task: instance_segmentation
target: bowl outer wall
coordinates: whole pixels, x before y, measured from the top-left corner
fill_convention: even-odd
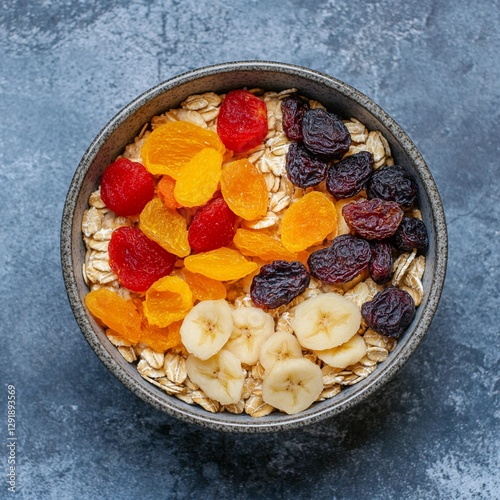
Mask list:
[[[70,303],[77,321],[86,339],[106,367],[127,387],[142,399],[157,408],[182,420],[223,431],[266,432],[296,428],[336,415],[358,403],[381,387],[399,370],[412,354],[427,331],[437,308],[444,282],[447,259],[447,233],[444,213],[436,185],[420,153],[406,134],[389,115],[362,93],[337,79],[306,68],[280,63],[261,61],[249,61],[222,64],[199,69],[178,76],[158,85],[140,96],[122,109],[101,131],[92,142],[77,168],[69,189],[63,213],[61,232],[61,254],[64,279]],[[395,162],[403,166],[415,175],[420,188],[420,208],[429,233],[429,240],[423,284],[425,293],[424,298],[411,325],[399,341],[395,350],[371,375],[354,386],[346,388],[335,398],[319,403],[296,415],[277,413],[256,419],[248,416],[225,413],[212,414],[197,406],[187,404],[161,391],[143,379],[134,366],[125,361],[84,306],[84,297],[89,291],[83,279],[81,268],[86,251],[81,232],[81,221],[90,195],[97,187],[103,171],[139,133],[143,125],[154,116],[179,105],[189,95],[211,91],[222,93],[245,86],[277,90],[295,87],[305,96],[318,100],[344,118],[351,117],[357,118],[371,130],[380,130],[390,144]]]

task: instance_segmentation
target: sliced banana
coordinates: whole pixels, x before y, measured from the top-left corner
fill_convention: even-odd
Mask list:
[[[326,350],[344,344],[358,331],[361,321],[361,314],[359,308],[351,301],[335,293],[327,293],[307,299],[296,307],[294,316],[291,325],[301,345],[312,350]]]
[[[190,310],[184,319],[180,329],[181,339],[183,344],[189,352],[202,360],[206,360],[215,354],[222,348],[229,338],[233,329],[233,319],[231,309],[225,300],[208,300],[200,302]]]
[[[291,333],[283,331],[278,331],[273,334],[263,343],[260,354],[260,362],[265,370],[270,370],[276,362],[291,358],[302,358],[302,349],[296,337]]]
[[[285,360],[276,362],[272,369],[264,373],[263,381],[262,394],[264,402],[288,414],[294,414],[304,410],[310,406],[319,396],[323,389],[322,372],[318,365],[305,358],[289,358]]]
[[[249,365],[253,365],[258,362],[262,344],[274,333],[274,320],[272,316],[264,311],[255,307],[242,307],[232,311],[233,322],[234,324],[232,332],[228,341],[224,347],[238,357],[242,363]]]
[[[354,364],[361,360],[365,356],[367,349],[364,339],[358,335],[354,335],[350,340],[340,346],[325,350],[314,351],[318,358],[328,365],[335,368],[344,368]]]
[[[189,355],[186,362],[186,367],[187,373],[192,382],[198,385],[209,398],[215,400],[224,405],[237,403],[241,398],[245,376],[238,358],[234,354],[224,349],[213,356],[206,360],[202,360],[193,355]]]

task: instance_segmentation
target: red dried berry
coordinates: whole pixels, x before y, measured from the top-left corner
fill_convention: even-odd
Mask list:
[[[363,304],[361,310],[362,316],[370,328],[385,336],[392,337],[399,337],[411,322],[415,314],[415,305],[410,293],[395,287],[389,287],[377,293],[372,300]]]
[[[198,252],[204,252],[216,249],[230,244],[235,234],[234,226],[236,219],[236,215],[231,211],[223,198],[219,197],[214,199],[199,209],[193,218],[188,230],[188,241],[193,251]]]
[[[286,157],[286,170],[290,181],[298,187],[305,188],[317,185],[326,178],[328,167],[326,163],[316,158],[303,146],[295,142],[290,144]]]
[[[371,258],[368,267],[370,276],[376,284],[382,285],[390,281],[392,277],[392,272],[394,261],[392,254],[392,247],[388,242],[372,241],[370,242],[371,252]]]
[[[153,198],[155,186],[153,177],[142,164],[130,160],[125,158],[121,158],[108,166],[103,175],[101,181],[101,196],[103,201],[107,207],[120,216],[129,216],[139,214],[147,203]]]
[[[224,145],[229,149],[236,153],[240,153],[245,152],[261,144],[268,132],[267,109],[266,104],[253,94],[245,90],[235,90],[228,93],[221,105],[217,121],[217,132]]]
[[[405,207],[411,206],[415,201],[418,195],[418,186],[414,177],[401,166],[395,165],[384,167],[374,172],[367,184],[367,195],[369,199],[378,198],[383,200],[396,202]]]
[[[352,197],[361,191],[372,173],[374,160],[371,152],[363,151],[352,155],[337,163],[332,165],[329,170],[326,185],[328,191],[337,199],[343,199]]]
[[[310,281],[310,276],[305,266],[301,263],[297,261],[291,261],[277,260],[272,263],[262,267],[259,272],[253,279],[250,291],[251,298],[253,302],[257,307],[266,308],[276,308],[289,303],[296,297],[305,291]]]
[[[330,246],[312,253],[308,259],[308,264],[310,269],[311,275],[319,279],[324,283],[330,284],[337,283],[346,283],[354,278],[367,267],[371,256],[370,246],[368,242],[360,238],[350,235],[342,235],[335,238]]]
[[[282,100],[281,105],[283,130],[290,140],[298,141],[302,141],[303,137],[302,130],[302,120],[305,113],[309,108],[309,104],[298,96],[296,95],[292,95]]]
[[[349,132],[341,120],[335,115],[321,108],[318,108],[307,111],[304,115],[302,122],[303,141],[308,150],[314,154],[322,156],[328,159],[340,159],[348,152],[351,142],[351,137]]]
[[[403,217],[403,211],[398,203],[376,199],[369,200],[363,199],[361,200],[352,202],[346,205],[342,209],[342,213],[345,220],[350,229],[360,236],[369,240],[380,240],[385,239],[393,235],[396,231]]]
[[[423,221],[419,219],[410,217],[403,217],[403,218],[394,236],[393,240],[395,245],[399,250],[406,251],[410,251],[416,248],[418,250],[425,250],[428,245],[428,236],[426,227]]]
[[[146,237],[140,229],[131,227],[122,227],[113,231],[109,247],[109,260],[111,268],[118,278],[119,283],[130,290],[136,292],[144,292],[157,280],[171,273],[174,267],[176,257],[168,252],[155,242]]]

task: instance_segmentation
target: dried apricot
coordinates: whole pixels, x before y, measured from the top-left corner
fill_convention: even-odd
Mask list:
[[[224,284],[220,281],[212,279],[201,274],[191,272],[186,269],[183,269],[182,273],[193,294],[193,298],[199,300],[217,300],[226,298],[227,292]]]
[[[233,242],[244,256],[258,257],[265,261],[283,260],[290,261],[299,260],[299,254],[295,252],[290,252],[284,247],[280,241],[260,231],[255,231],[239,228],[236,232]]]
[[[177,202],[186,207],[201,206],[208,202],[214,194],[218,186],[221,173],[221,169],[223,157],[220,152],[210,148],[205,148],[196,154],[179,172],[174,189],[174,195]]]
[[[308,193],[287,209],[281,223],[281,240],[284,247],[291,252],[299,252],[313,245],[321,242],[331,233],[337,229],[337,213],[334,204],[324,195],[316,190]]]
[[[222,247],[211,251],[188,256],[184,260],[184,264],[187,270],[194,273],[198,273],[213,279],[223,281],[229,281],[239,279],[253,272],[258,268],[257,264],[248,260],[237,251],[226,247]]]
[[[102,288],[92,291],[85,296],[85,304],[91,314],[99,319],[109,328],[115,331],[125,340],[132,343],[138,342],[141,337],[141,318],[132,300],[128,300],[124,299],[114,292],[105,288]]]
[[[259,218],[267,213],[269,194],[264,178],[257,168],[246,159],[242,159],[232,162],[223,168],[220,180],[222,194],[230,209],[237,215],[246,220],[254,220]]]
[[[147,170],[155,175],[166,174],[177,180],[179,172],[197,153],[206,148],[212,148],[224,155],[225,147],[216,133],[212,131],[193,124],[189,122],[179,121],[177,122],[169,122],[158,127],[146,137],[141,153],[143,163]]]
[[[146,206],[141,213],[139,218],[140,228],[146,236],[157,243],[169,252],[180,257],[184,257],[190,254],[190,247],[188,241],[188,236],[186,220],[175,210],[166,207],[162,201],[158,198],[154,198]]]
[[[193,305],[192,293],[186,282],[177,276],[166,276],[157,281],[150,287],[146,293],[146,298],[143,304],[144,314],[147,319],[149,324],[164,328],[176,321],[183,319]]]
[[[174,195],[174,191],[176,180],[169,176],[165,175],[160,179],[157,186],[158,190],[158,195],[162,200],[167,207],[173,209],[181,208],[183,206],[177,202]]]

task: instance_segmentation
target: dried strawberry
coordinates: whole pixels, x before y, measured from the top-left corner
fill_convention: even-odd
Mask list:
[[[154,197],[154,181],[153,177],[142,164],[130,160],[122,157],[107,167],[102,177],[101,184],[101,196],[106,206],[118,215],[123,216],[129,216],[139,214],[147,203]]]
[[[140,229],[131,227],[122,227],[113,231],[109,247],[109,260],[111,268],[118,278],[119,283],[130,290],[136,292],[144,292],[157,280],[171,273],[174,267],[176,257],[168,252],[155,242],[149,239]]]
[[[234,227],[236,219],[236,215],[231,211],[223,198],[219,197],[214,199],[199,209],[193,218],[188,231],[188,241],[193,251],[198,252],[205,252],[229,245],[234,237],[235,231]]]
[[[220,138],[226,147],[236,153],[240,153],[245,152],[261,144],[268,132],[267,112],[267,108],[266,104],[253,94],[245,90],[235,90],[228,93],[221,105],[217,123],[217,132]]]

